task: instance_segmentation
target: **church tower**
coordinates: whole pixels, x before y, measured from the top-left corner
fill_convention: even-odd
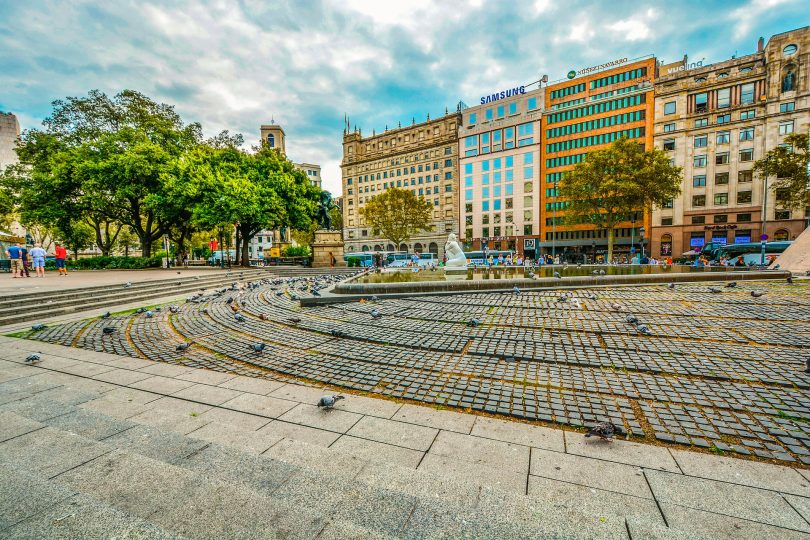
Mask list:
[[[285,141],[285,133],[282,127],[274,123],[274,120],[271,120],[271,124],[267,125],[261,125],[260,130],[262,141],[272,148],[279,150],[281,154],[286,156]]]

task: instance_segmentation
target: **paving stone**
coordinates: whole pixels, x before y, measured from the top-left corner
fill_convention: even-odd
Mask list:
[[[0,464],[0,532],[4,538],[8,538],[8,528],[42,512],[64,500],[69,499],[73,492],[46,480],[44,477],[33,474],[5,461]]]
[[[156,375],[140,380],[129,385],[129,387],[164,395],[170,395],[195,385],[195,383],[178,379]]]
[[[284,421],[337,432],[340,433],[345,433],[363,417],[361,415],[340,410],[336,408],[331,410],[323,409],[314,406],[301,403],[280,416],[279,419]]]
[[[422,459],[424,452],[403,447],[365,439],[343,435],[329,447],[330,451],[349,454],[368,461],[382,461],[389,462],[401,467],[416,468]]]
[[[133,422],[119,419],[90,410],[78,409],[69,413],[42,421],[44,424],[63,431],[73,433],[87,438],[101,441],[113,435],[137,425]]]
[[[236,376],[219,384],[218,386],[242,392],[246,392],[263,395],[267,395],[276,390],[284,385],[284,383],[263,379],[259,379],[241,376]]]
[[[43,477],[50,478],[65,472],[109,452],[111,448],[103,444],[97,443],[76,435],[68,433],[50,427],[46,427],[0,443],[0,463],[8,464],[18,469],[34,472]]]
[[[189,437],[217,443],[251,453],[260,454],[282,439],[283,437],[270,434],[266,432],[249,431],[228,425],[212,422],[188,434]]]
[[[582,433],[565,432],[566,444],[566,451],[571,454],[652,469],[657,469],[672,472],[680,472],[678,466],[667,448],[654,446],[615,439],[611,442],[603,441],[595,437],[586,438]]]
[[[742,518],[704,511],[672,504],[662,503],[661,508],[670,526],[685,531],[691,535],[703,535],[707,538],[734,540],[742,539],[751,540],[771,539],[788,540],[797,540],[801,538],[807,538],[807,533],[760,523]]]
[[[390,420],[365,416],[357,421],[346,434],[349,435],[419,451],[426,451],[432,444],[438,433],[437,429]]]
[[[282,421],[271,421],[258,430],[261,433],[266,433],[310,444],[324,447],[328,447],[340,437],[340,434],[334,432]]]
[[[431,409],[427,407],[408,404],[403,404],[392,418],[394,420],[450,431],[469,434],[472,428],[476,418],[466,414],[451,411]]]
[[[0,411],[0,442],[2,442],[39,429],[45,426],[42,423],[9,411]]]
[[[172,432],[145,425],[138,425],[130,429],[118,433],[104,440],[106,445],[137,453],[148,458],[169,462],[181,459],[199,450],[210,443],[206,441],[194,439]]]
[[[206,384],[197,384],[173,393],[172,397],[194,401],[211,405],[219,405],[243,394],[242,392],[214,386],[210,386]]]
[[[544,427],[506,421],[479,416],[475,418],[475,423],[470,434],[476,436],[499,440],[507,442],[562,452],[566,449],[563,437],[564,431]]]
[[[463,460],[476,464],[480,464],[499,469],[513,471],[523,475],[525,486],[525,477],[529,470],[529,447],[498,441],[484,439],[445,431],[441,431],[428,452],[428,456],[433,455]]]
[[[440,476],[459,478],[467,482],[474,482],[480,485],[492,486],[498,489],[512,493],[521,494],[525,493],[527,478],[527,474],[512,468],[503,468],[489,462],[467,460],[428,452],[419,464],[418,470]]]
[[[244,393],[219,405],[221,406],[239,411],[271,418],[277,418],[294,407],[295,403],[285,400],[264,396]]]

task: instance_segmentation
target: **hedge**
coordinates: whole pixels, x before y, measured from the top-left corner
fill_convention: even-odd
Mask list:
[[[156,268],[161,267],[165,260],[160,257],[120,257],[101,256],[97,257],[81,258],[77,260],[70,259],[66,261],[66,266],[72,269],[87,270],[110,269],[133,269]],[[46,261],[46,269],[56,269],[56,264],[53,259]]]

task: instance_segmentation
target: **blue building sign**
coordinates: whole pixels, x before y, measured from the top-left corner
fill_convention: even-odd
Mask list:
[[[525,86],[522,86],[494,93],[490,95],[484,96],[480,98],[480,104],[485,104],[499,100],[507,98],[521,94],[525,94]]]

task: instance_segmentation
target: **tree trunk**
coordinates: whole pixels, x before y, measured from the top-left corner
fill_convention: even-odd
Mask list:
[[[241,239],[243,235],[240,234],[240,227],[235,227],[235,245],[234,243],[235,251],[235,255],[236,261],[235,261],[237,265],[243,265],[243,258],[241,250]]]
[[[249,253],[248,249],[250,240],[245,234],[242,239],[242,247],[241,252],[242,258],[242,267],[250,267],[249,260]]]
[[[614,234],[615,234],[613,226],[609,226],[607,229],[608,235],[607,239],[608,243],[606,263],[611,264],[613,257],[613,252]]]

